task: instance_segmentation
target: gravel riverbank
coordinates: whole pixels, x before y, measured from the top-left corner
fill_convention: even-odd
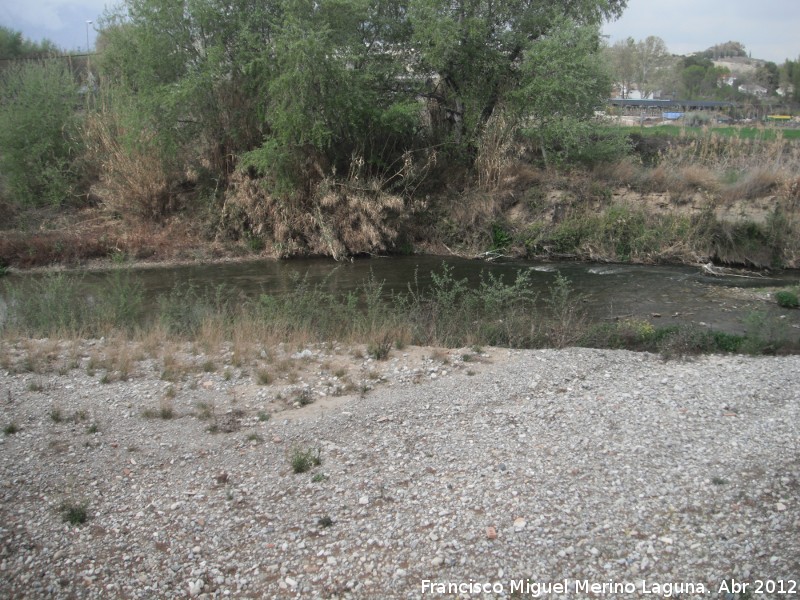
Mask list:
[[[0,598],[171,598],[178,597],[295,598],[542,597],[553,598],[724,597],[732,579],[772,593],[755,597],[800,597],[800,357],[716,356],[666,362],[654,355],[583,349],[514,351],[403,349],[378,362],[334,345],[261,356],[265,366],[239,364],[224,352],[212,357],[185,351],[172,361],[133,354],[123,376],[97,358],[111,342],[47,345],[50,369],[20,368],[33,354],[30,346],[7,346],[0,384],[4,434],[0,444]],[[292,472],[291,455],[304,452],[322,462],[301,475]],[[67,508],[88,517],[80,526],[65,522]]]

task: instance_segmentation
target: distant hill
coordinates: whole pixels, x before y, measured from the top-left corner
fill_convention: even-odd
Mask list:
[[[754,59],[746,57],[730,57],[717,59],[712,61],[715,66],[727,68],[733,76],[738,77],[754,73],[760,66],[764,65],[766,61],[759,59]]]

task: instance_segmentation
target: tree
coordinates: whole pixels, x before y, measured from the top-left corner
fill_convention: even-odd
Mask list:
[[[637,41],[630,37],[625,40],[618,41],[605,52],[612,71],[613,75],[622,88],[623,99],[628,97],[630,91],[634,88],[641,93],[642,98],[646,98],[656,91],[671,67],[671,57],[663,40],[656,36],[649,36],[643,40]]]
[[[458,0],[451,2],[436,0],[410,0],[409,13],[413,30],[412,43],[420,57],[415,72],[430,74],[436,86],[429,94],[444,107],[452,123],[455,140],[469,150],[474,144],[483,127],[507,94],[521,86],[519,65],[525,55],[557,27],[565,27],[566,21],[575,27],[585,26],[596,27],[604,20],[619,17],[626,4],[626,0],[561,0],[554,2],[539,0]]]
[[[179,172],[206,170],[222,185],[235,167],[246,169],[275,190],[311,190],[317,180],[332,173],[345,174],[357,162],[367,175],[381,179],[413,150],[436,145],[471,165],[490,118],[510,108],[513,94],[526,87],[535,70],[529,68],[539,46],[549,48],[551,38],[578,45],[563,68],[585,74],[580,53],[597,53],[597,29],[602,20],[619,16],[626,0],[454,0],[277,0],[266,4],[258,0],[195,0],[166,4],[161,0],[125,0],[125,5],[105,18],[97,45],[105,49],[98,62],[104,85],[125,91],[111,96],[124,97],[133,114],[124,130],[142,138]],[[560,112],[582,118],[591,113],[585,106],[561,105]],[[578,85],[563,73],[548,73],[553,85]],[[431,125],[422,119],[425,108],[444,117]],[[592,97],[602,79],[597,77],[589,83]],[[530,114],[515,107],[514,114],[524,122]]]
[[[773,94],[780,85],[780,75],[778,67],[774,62],[765,62],[757,67],[754,77],[754,81],[768,90],[768,94]]]
[[[649,36],[636,44],[636,60],[637,72],[636,83],[643,98],[649,97],[656,89],[659,73],[669,66],[669,60],[670,56],[665,43],[659,36]]]
[[[4,26],[0,26],[0,59],[12,60],[22,58],[32,58],[43,57],[58,54],[59,50],[53,42],[45,38],[39,42],[34,42],[23,38],[21,32]]]
[[[520,87],[510,97],[527,134],[537,140],[545,163],[549,163],[554,154],[559,163],[579,155],[596,141],[596,129],[589,124],[595,110],[606,101],[611,83],[611,78],[598,51],[599,35],[596,26],[577,26],[573,21],[565,20],[553,27],[546,36],[526,50],[521,65]],[[602,142],[611,142],[610,137]]]
[[[76,82],[63,60],[51,59],[43,61],[20,61],[5,69],[0,76],[0,166],[6,190],[13,203],[30,206],[63,204],[72,197],[75,171],[73,167],[76,145],[76,111],[79,101]]]
[[[626,39],[615,42],[613,46],[606,48],[605,53],[615,80],[620,86],[621,98],[628,98],[635,81],[637,72],[636,55],[636,42],[631,36]]]

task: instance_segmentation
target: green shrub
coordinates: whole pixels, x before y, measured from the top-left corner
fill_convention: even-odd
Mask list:
[[[85,523],[88,519],[88,506],[86,502],[80,502],[69,501],[62,503],[60,510],[63,521],[72,525],[80,525]]]
[[[319,466],[322,463],[319,449],[310,448],[305,450],[294,448],[290,458],[290,462],[292,469],[295,474],[305,473],[315,466]]]
[[[775,298],[779,306],[786,308],[796,308],[800,307],[800,301],[797,294],[791,291],[786,290],[782,290],[775,294]]]
[[[25,206],[60,205],[73,196],[73,186],[76,180],[74,157],[80,150],[76,141],[77,109],[79,102],[78,87],[65,61],[58,59],[16,62],[3,70],[0,76],[0,171],[3,175],[5,188],[12,203]]]

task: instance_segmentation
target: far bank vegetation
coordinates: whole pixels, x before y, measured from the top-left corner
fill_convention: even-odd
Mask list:
[[[0,161],[2,165],[0,260],[4,265],[26,266],[99,257],[198,258],[247,253],[277,256],[327,255],[338,259],[359,254],[433,252],[649,262],[717,262],[767,267],[799,265],[797,210],[800,187],[798,145],[783,136],[723,136],[708,127],[670,137],[629,132],[597,119],[594,112],[609,95],[612,79],[601,51],[599,24],[622,13],[623,0],[583,0],[525,4],[468,2],[446,5],[434,0],[304,2],[200,1],[167,9],[156,0],[129,0],[102,19],[95,53],[87,64],[57,58],[20,61],[3,68],[0,104]]]

